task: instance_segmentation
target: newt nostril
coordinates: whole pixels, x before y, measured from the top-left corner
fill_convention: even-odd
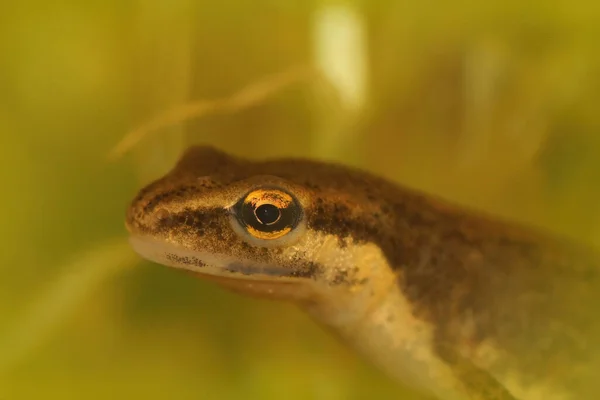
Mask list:
[[[154,214],[154,218],[156,221],[157,222],[163,221],[167,219],[171,216],[171,213],[167,210],[163,208],[159,208],[161,209],[156,210]]]

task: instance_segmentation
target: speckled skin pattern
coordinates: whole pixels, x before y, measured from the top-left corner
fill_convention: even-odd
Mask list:
[[[141,190],[128,211],[127,224],[131,232],[190,243],[195,235],[212,239],[213,250],[242,258],[250,257],[284,265],[288,277],[315,278],[328,266],[300,259],[278,258],[283,250],[249,245],[228,228],[228,215],[221,202],[230,202],[244,192],[240,182],[255,179],[279,183],[300,197],[307,231],[336,235],[340,247],[372,242],[381,250],[403,296],[410,302],[414,316],[433,327],[432,348],[436,355],[449,365],[467,389],[468,398],[485,400],[584,399],[600,398],[600,276],[600,258],[595,251],[558,236],[498,220],[485,214],[455,206],[440,199],[411,190],[365,172],[337,165],[301,159],[285,159],[256,162],[235,158],[212,148],[200,146],[189,149],[175,168],[167,175]],[[329,284],[362,285],[366,278],[358,279],[351,268],[330,275]],[[200,211],[188,205],[209,197]],[[515,389],[510,394],[508,380]]]

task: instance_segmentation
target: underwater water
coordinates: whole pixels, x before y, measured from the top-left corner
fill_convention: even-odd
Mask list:
[[[408,390],[393,383],[290,305],[246,298],[170,269],[139,260],[128,247],[123,219],[126,206],[141,186],[169,169],[186,145],[205,142],[246,157],[302,156],[333,159],[363,167],[401,183],[532,224],[543,226],[598,244],[600,239],[600,121],[600,58],[596,38],[600,37],[600,6],[590,1],[521,2],[509,1],[433,3],[425,2],[338,2],[358,18],[349,29],[363,39],[364,52],[338,72],[352,70],[354,79],[362,79],[358,97],[336,92],[336,85],[321,78],[293,81],[270,95],[238,109],[213,112],[149,133],[117,159],[107,156],[126,133],[160,113],[197,99],[224,99],[256,82],[324,56],[315,49],[338,28],[319,25],[330,2],[274,1],[270,0],[217,2],[184,0],[137,2],[133,1],[50,2],[0,4],[0,211],[0,399],[241,399],[418,399]]]

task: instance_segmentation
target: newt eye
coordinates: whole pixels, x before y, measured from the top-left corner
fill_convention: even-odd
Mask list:
[[[270,225],[276,223],[280,219],[281,215],[281,210],[276,206],[272,204],[262,204],[253,211],[258,221],[265,225]]]
[[[298,202],[291,194],[279,189],[272,189],[265,188],[254,190],[247,194],[234,205],[233,211],[238,221],[247,232],[252,236],[258,239],[272,240],[280,238],[289,233],[298,225],[302,212],[301,208]]]

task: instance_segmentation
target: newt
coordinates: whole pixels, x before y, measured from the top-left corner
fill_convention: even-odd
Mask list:
[[[393,378],[439,400],[575,400],[600,398],[600,255],[595,249],[556,234],[469,209],[354,168],[318,160],[283,158],[258,161],[235,157],[207,145],[190,147],[170,172],[140,190],[127,209],[126,224],[134,250],[147,260],[188,272],[245,295],[292,302]]]

